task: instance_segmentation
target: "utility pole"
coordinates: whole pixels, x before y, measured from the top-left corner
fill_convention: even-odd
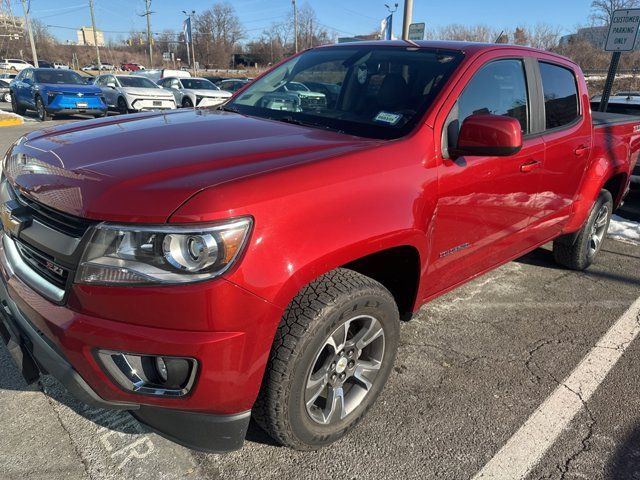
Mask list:
[[[22,0],[22,4],[23,8],[25,23],[29,37],[34,65],[35,67],[39,67],[38,59],[37,56],[36,47],[30,22],[28,9],[26,4],[26,0]]]
[[[193,63],[192,67],[194,76],[197,76],[196,62],[195,55],[194,42],[192,26],[192,16],[196,13],[193,9],[190,14],[183,10],[183,12],[188,18],[188,25],[189,37],[191,44],[191,59]],[[187,42],[187,53],[189,56],[189,45]]]
[[[89,0],[90,15],[91,17],[93,35],[97,58],[98,68],[100,72],[102,68],[98,43],[98,38],[95,19],[93,4],[93,0]],[[24,2],[26,0],[23,0],[23,4]]]
[[[297,7],[296,0],[292,0],[293,9],[294,23],[294,43],[295,53],[298,53],[298,26]]]
[[[405,0],[404,8],[403,23],[403,31],[402,36],[403,40],[409,40],[409,27],[412,21],[413,0]]]
[[[150,16],[153,12],[150,11],[151,4],[151,0],[145,0],[145,4],[146,8],[143,16],[146,16],[147,30],[147,37],[149,48],[149,66],[153,68],[153,39],[151,31]]]

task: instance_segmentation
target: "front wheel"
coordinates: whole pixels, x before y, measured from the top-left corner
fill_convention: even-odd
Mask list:
[[[51,118],[44,105],[42,98],[38,96],[36,99],[36,109],[37,115],[39,120],[44,122],[45,121]]]
[[[26,109],[19,104],[17,100],[16,95],[12,93],[11,96],[11,104],[13,113],[19,114],[20,115],[24,115],[26,111]]]
[[[584,270],[592,264],[600,250],[608,229],[613,210],[613,200],[609,191],[602,189],[585,223],[577,234],[557,238],[553,243],[553,252],[555,261],[561,265],[576,270]]]
[[[253,411],[254,418],[268,434],[280,443],[299,450],[316,450],[339,439],[352,429],[364,416],[383,388],[393,366],[399,342],[399,316],[397,307],[392,296],[386,288],[374,280],[350,270],[337,269],[322,276],[304,288],[289,305],[278,328],[260,393]]]
[[[125,114],[129,113],[129,109],[126,101],[123,97],[119,97],[117,103],[117,108],[119,113],[121,114]]]

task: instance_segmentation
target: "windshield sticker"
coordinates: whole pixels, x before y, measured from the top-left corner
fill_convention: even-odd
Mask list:
[[[381,111],[374,117],[374,121],[391,125],[395,125],[399,122],[403,115],[389,112]]]

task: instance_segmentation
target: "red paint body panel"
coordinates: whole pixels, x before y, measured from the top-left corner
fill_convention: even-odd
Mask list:
[[[53,305],[2,268],[11,296],[41,330],[59,346],[77,370],[102,398],[218,413],[232,413],[250,409],[259,389],[272,340],[283,311],[300,288],[325,272],[373,253],[399,246],[409,246],[418,253],[420,276],[414,310],[426,301],[563,233],[580,229],[599,190],[614,174],[628,175],[640,146],[634,122],[593,129],[584,79],[576,64],[560,57],[526,48],[449,42],[418,42],[419,47],[463,50],[466,56],[413,132],[399,140],[375,140],[218,111],[192,110],[103,119],[34,132],[11,153],[34,155],[51,172],[38,175],[7,175],[27,194],[56,209],[90,219],[134,223],[196,223],[250,215],[255,222],[242,257],[224,277],[197,284],[166,287],[107,287],[75,285],[65,306]],[[442,149],[442,129],[450,110],[474,73],[492,59],[533,57],[558,63],[577,72],[583,116],[575,125],[557,131],[523,137],[520,152],[504,157],[445,158]],[[203,367],[194,392],[186,399],[160,399],[124,393],[106,378],[92,356],[95,348],[196,357]],[[406,42],[396,41],[385,44],[405,48]]]

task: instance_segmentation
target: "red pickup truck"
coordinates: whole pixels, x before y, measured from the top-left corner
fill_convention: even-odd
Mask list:
[[[38,131],[19,139],[4,157],[0,210],[3,229],[0,252],[2,336],[29,381],[48,371],[86,404],[125,410],[166,437],[198,450],[223,451],[241,447],[251,415],[276,441],[297,449],[316,449],[335,441],[354,427],[372,405],[388,378],[398,349],[401,319],[408,319],[423,303],[552,240],[555,259],[570,269],[587,269],[600,249],[612,211],[623,201],[638,154],[640,118],[591,112],[584,77],[575,63],[551,53],[521,47],[489,44],[393,41],[356,43],[315,48],[288,59],[236,93],[222,108],[147,113],[69,124]]]

